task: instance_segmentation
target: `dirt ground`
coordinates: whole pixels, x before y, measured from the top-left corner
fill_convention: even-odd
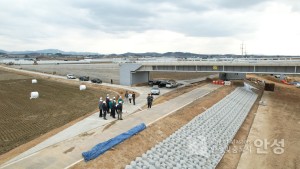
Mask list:
[[[260,80],[264,80],[269,83],[275,83],[276,85],[277,86],[278,86],[291,89],[294,89],[297,88],[293,85],[288,85],[281,82],[280,79],[273,77],[275,76],[265,75],[258,75],[250,74],[246,76],[249,77],[255,78]],[[296,75],[292,76],[290,76],[293,81],[300,81],[300,77]]]
[[[30,145],[18,147],[28,142],[37,143],[46,138],[45,135],[51,135],[52,132],[58,131],[57,128],[64,126],[68,123],[86,116],[97,110],[97,101],[99,100],[99,96],[106,96],[107,92],[112,95],[117,93],[103,89],[97,89],[89,88],[83,91],[79,91],[78,85],[72,84],[59,83],[51,80],[18,73],[5,71],[0,68],[0,117],[0,155],[0,162],[4,161],[9,158],[21,152],[25,149],[33,146],[36,144],[30,144]],[[29,100],[31,91],[38,91],[40,95],[38,99]],[[37,84],[32,84],[30,80],[36,78],[38,82]],[[38,138],[39,141],[30,141]],[[49,132],[50,134],[45,134]]]
[[[158,143],[162,141],[178,129],[187,123],[192,119],[199,114],[203,112],[210,107],[220,100],[232,91],[236,87],[232,86],[227,86],[218,89],[215,91],[200,99],[177,111],[171,115],[164,118],[155,123],[137,135],[134,136],[113,148],[112,150],[108,151],[96,159],[89,162],[81,162],[71,168],[77,169],[82,168],[101,168],[110,169],[123,168],[133,160],[137,157],[140,156]]]
[[[54,74],[58,75],[65,76],[68,74],[74,74],[77,78],[81,76],[88,76],[91,78],[89,79],[97,78],[101,79],[104,82],[110,83],[112,78],[114,84],[119,84],[119,77],[120,79],[119,70],[119,65],[115,63],[103,63],[101,64],[50,64],[28,65],[14,65],[10,66],[10,67],[18,69],[31,70],[29,71],[41,72],[49,74]]]
[[[261,99],[264,103],[259,106],[257,113],[247,140],[248,151],[244,151],[242,155],[237,168],[247,169],[258,168],[272,169],[277,168],[292,169],[296,169],[300,168],[300,127],[299,129],[300,121],[300,89],[294,86],[276,83],[274,92],[265,91],[263,96]],[[273,77],[269,77],[265,78],[274,82]],[[259,79],[264,77],[255,76]]]

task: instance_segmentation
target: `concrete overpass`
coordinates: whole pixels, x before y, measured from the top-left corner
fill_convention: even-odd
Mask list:
[[[235,75],[239,77],[243,77],[246,73],[265,74],[300,74],[300,60],[270,60],[240,60],[226,61],[222,60],[208,61],[179,61],[157,62],[147,62],[125,63],[120,65],[120,84],[129,85],[146,82],[149,80],[149,72],[154,71],[177,72],[215,72],[217,73]]]

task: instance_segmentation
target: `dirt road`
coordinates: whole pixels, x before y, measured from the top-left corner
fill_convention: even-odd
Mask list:
[[[247,140],[248,151],[244,151],[242,155],[237,168],[246,169],[262,168],[266,169],[283,168],[288,168],[293,169],[300,168],[300,127],[299,129],[300,121],[300,89],[294,88],[289,88],[277,86],[274,92],[265,92],[262,98],[263,104],[259,106],[254,122]]]

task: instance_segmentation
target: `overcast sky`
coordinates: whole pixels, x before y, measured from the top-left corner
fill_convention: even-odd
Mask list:
[[[68,51],[82,51],[103,53],[148,52],[173,52],[177,51],[210,54],[241,54],[241,44],[244,43],[247,54],[284,55],[300,55],[300,0],[0,0],[0,49],[9,51],[24,50],[57,49]]]

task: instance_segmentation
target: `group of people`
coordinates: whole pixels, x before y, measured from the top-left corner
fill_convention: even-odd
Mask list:
[[[116,118],[116,112],[118,120],[123,120],[122,116],[123,112],[122,113],[124,101],[122,98],[122,96],[118,96],[117,101],[115,96],[111,100],[108,93],[105,99],[101,99],[103,98],[101,96],[98,103],[99,111],[99,117],[102,118],[102,116],[104,120],[108,120],[107,119],[106,117],[109,113],[112,118]],[[136,98],[135,92],[130,92],[126,91],[125,94],[125,102],[133,103],[134,106],[135,104],[135,96]],[[148,94],[147,101],[148,108],[151,108],[154,97],[150,94]]]
[[[106,117],[107,114],[111,114],[109,115],[113,117],[111,118],[116,118],[116,112],[118,116],[118,120],[123,120],[122,118],[122,114],[123,104],[124,102],[121,96],[118,97],[118,101],[114,96],[112,100],[111,98],[110,100],[109,95],[108,93],[104,101],[101,96],[100,99],[98,103],[99,111],[100,109],[99,115],[100,119],[102,116],[104,120],[107,120]]]
[[[134,106],[135,104],[135,99],[136,95],[135,97],[135,92],[132,93],[127,91],[125,93],[125,98],[127,103],[129,101],[130,104],[132,102]]]

